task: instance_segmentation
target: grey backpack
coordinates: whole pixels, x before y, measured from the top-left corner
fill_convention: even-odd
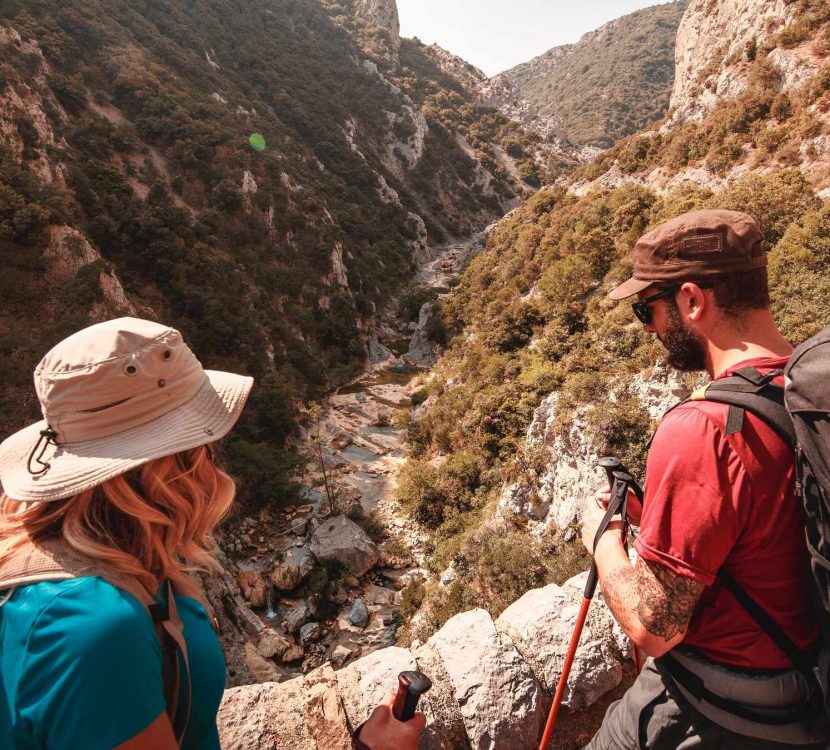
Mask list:
[[[785,390],[786,407],[794,424],[797,480],[797,491],[803,501],[805,512],[806,542],[811,560],[812,586],[818,619],[826,643],[830,645],[830,328],[826,328],[796,349],[786,369],[787,383]]]

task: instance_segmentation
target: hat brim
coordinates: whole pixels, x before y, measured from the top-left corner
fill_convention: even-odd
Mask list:
[[[655,282],[632,277],[618,286],[609,293],[608,297],[613,300],[621,300],[635,295],[653,285]]]
[[[49,469],[41,475],[32,475],[27,468],[30,455],[46,425],[45,420],[35,423],[12,435],[0,445],[0,479],[4,493],[12,499],[23,501],[51,501],[73,496],[151,460],[209,443],[219,439],[228,433],[239,417],[252,387],[253,378],[225,372],[205,370],[205,380],[193,398],[152,422],[103,438],[48,448],[42,460],[49,463]]]

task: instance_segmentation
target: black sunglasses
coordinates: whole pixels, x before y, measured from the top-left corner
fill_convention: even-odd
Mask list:
[[[681,286],[675,285],[662,290],[656,294],[632,303],[632,309],[636,317],[643,325],[647,325],[651,323],[652,319],[651,311],[649,305],[658,300],[674,296]]]
[[[680,289],[682,285],[675,285],[666,288],[651,296],[640,300],[632,304],[632,308],[635,315],[642,324],[647,325],[652,322],[652,317],[649,305],[658,300],[674,296]],[[712,289],[712,282],[695,281],[691,283],[695,283],[700,289]]]

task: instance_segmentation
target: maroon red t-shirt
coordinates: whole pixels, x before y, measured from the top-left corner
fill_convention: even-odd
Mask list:
[[[756,600],[799,647],[806,648],[817,638],[818,629],[807,586],[807,553],[805,548],[802,505],[794,493],[793,452],[771,427],[747,411],[741,433],[724,435],[728,406],[704,401],[686,403],[674,409],[662,420],[651,447],[647,465],[644,507],[636,550],[645,559],[705,585],[682,643],[712,660],[736,667],[761,670],[793,667],[787,658],[715,576],[722,566]],[[725,376],[746,365],[764,372],[785,367],[788,358],[747,360],[726,371]]]

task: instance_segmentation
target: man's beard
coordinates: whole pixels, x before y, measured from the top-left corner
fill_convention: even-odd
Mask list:
[[[665,335],[659,338],[666,349],[668,354],[668,364],[678,370],[685,372],[706,370],[706,351],[702,343],[688,327],[681,320],[677,306],[670,303],[666,305],[667,313],[667,323]]]

